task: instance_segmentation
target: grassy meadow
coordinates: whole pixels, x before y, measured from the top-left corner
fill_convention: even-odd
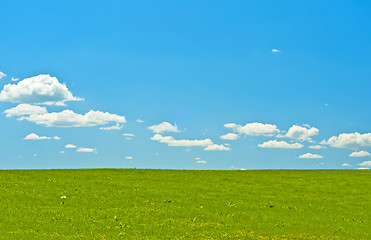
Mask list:
[[[371,170],[340,170],[294,171],[279,170],[265,171],[191,171],[169,170],[113,169],[92,169],[88,170],[22,170],[0,171],[0,239],[371,239]]]

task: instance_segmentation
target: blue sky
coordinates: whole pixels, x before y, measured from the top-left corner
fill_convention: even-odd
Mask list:
[[[370,57],[371,27],[370,4],[366,1],[100,1],[1,1],[0,32],[0,144],[1,148],[0,169],[63,168],[94,168],[99,167],[197,169],[349,169],[370,167],[371,135],[370,88],[371,61]]]

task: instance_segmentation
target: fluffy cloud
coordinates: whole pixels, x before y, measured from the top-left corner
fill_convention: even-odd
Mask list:
[[[324,157],[322,156],[317,154],[307,153],[302,155],[301,155],[297,158],[308,159],[320,159]]]
[[[16,78],[12,77],[11,80],[12,81],[18,81],[19,79],[20,78]]]
[[[27,140],[42,140],[51,139],[50,137],[42,136],[38,136],[37,134],[33,133],[32,133],[28,135],[24,138],[22,139]]]
[[[94,149],[92,148],[86,148],[80,147],[75,151],[80,152],[84,152],[91,153],[92,152],[97,153],[95,147]]]
[[[347,166],[351,166],[351,165],[347,163],[343,163],[342,166],[349,167]]]
[[[231,149],[221,144],[220,145],[216,144],[212,144],[214,145],[210,145],[203,149],[206,151],[228,151]]]
[[[364,162],[356,165],[367,167],[371,167],[371,161],[366,161]]]
[[[58,79],[47,74],[42,74],[40,75],[25,79],[15,84],[9,84],[5,85],[3,89],[0,93],[0,101],[5,101],[17,103],[41,104],[50,105],[65,105],[64,103],[67,101],[74,101],[83,100],[83,99],[75,97],[72,94],[68,89],[65,84],[61,84]]]
[[[272,51],[271,49],[272,53],[280,53],[281,51],[277,49],[272,49]]]
[[[317,128],[311,127],[308,125],[301,126],[295,125],[293,125],[288,131],[285,136],[289,138],[301,141],[312,141],[311,137],[319,134],[319,130]]]
[[[6,74],[0,71],[0,79],[3,79],[1,78],[8,76]]]
[[[269,141],[262,143],[264,144],[259,144],[258,147],[265,148],[273,148],[290,149],[298,149],[303,147],[303,145],[299,143],[293,143],[291,144],[284,141],[271,140]]]
[[[76,146],[72,144],[69,144],[65,145],[65,148],[76,148]]]
[[[47,113],[47,109],[44,107],[37,106],[28,104],[19,104],[18,106],[5,110],[4,113],[6,113],[6,117],[19,116],[29,115],[38,114],[43,114]]]
[[[133,158],[134,157],[128,156],[126,156],[125,159],[132,160]]]
[[[139,119],[137,119],[136,122],[139,123],[144,123],[146,121]]]
[[[155,133],[174,132],[179,132],[179,131],[176,124],[174,126],[167,122],[162,122],[162,123],[148,127],[148,129],[149,129]]]
[[[221,139],[226,140],[234,140],[238,139],[239,135],[238,137],[238,134],[233,133],[230,133],[220,136]]]
[[[95,111],[92,110],[87,113],[83,115],[75,113],[71,110],[65,110],[61,112],[57,112],[42,114],[36,114],[25,117],[20,118],[20,120],[27,120],[34,123],[44,125],[48,127],[89,127],[99,125],[103,125],[107,124],[111,122],[121,123],[125,123],[126,121],[125,117],[114,114],[111,114],[107,112]]]
[[[168,146],[172,146],[191,147],[197,146],[202,147],[204,147],[204,150],[220,150],[224,151],[226,150],[230,150],[230,149],[222,145],[218,145],[213,143],[212,140],[208,139],[198,140],[177,140],[170,136],[163,136],[160,134],[156,134],[150,139],[152,140],[168,144]]]
[[[117,124],[112,126],[106,127],[101,127],[98,129],[103,130],[118,130],[122,129],[123,126],[118,123],[115,123]]]
[[[308,147],[311,149],[322,149],[327,148],[325,146],[317,145],[313,145]]]
[[[348,156],[353,157],[363,157],[370,156],[370,153],[366,151],[360,151],[356,152],[353,152]]]
[[[327,140],[328,141],[324,140],[320,143],[323,144],[327,144],[335,148],[343,148],[356,149],[360,147],[371,147],[371,133],[361,134],[357,132],[354,133],[344,133],[340,134],[337,136],[333,136]]]
[[[251,136],[271,136],[275,133],[278,133],[279,131],[276,125],[259,123],[255,122],[253,123],[249,123],[244,126],[238,125],[234,123],[229,123],[224,125],[224,127],[233,129],[236,133],[243,134]]]

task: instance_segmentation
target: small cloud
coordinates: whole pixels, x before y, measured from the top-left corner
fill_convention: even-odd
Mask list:
[[[351,166],[351,165],[347,163],[343,163],[342,166],[347,167]]]
[[[159,153],[155,153],[156,156],[159,156]]]
[[[129,141],[132,140],[132,139],[133,138],[129,137],[124,138]]]
[[[37,154],[33,154],[34,157],[37,157],[39,155]]]
[[[149,129],[155,133],[174,132],[179,132],[179,131],[176,124],[174,125],[171,124],[167,122],[162,122],[162,123],[148,127],[148,129]]]
[[[65,145],[65,148],[76,148],[76,146],[72,144],[69,144]]]
[[[311,149],[322,149],[327,148],[325,146],[317,145],[313,145],[308,147]]]
[[[221,139],[226,140],[237,140],[239,136],[238,135],[238,134],[233,133],[230,133],[220,136]]]
[[[5,110],[4,113],[6,113],[6,117],[21,116],[28,115],[41,114],[45,114],[47,113],[47,109],[45,107],[35,106],[37,105],[24,104],[20,104],[15,107]]]
[[[136,122],[139,123],[144,123],[146,121],[139,119],[137,119]]]
[[[134,137],[136,135],[128,133],[124,133],[121,135],[129,137]]]
[[[303,145],[299,143],[293,143],[291,144],[284,141],[283,141],[272,140],[268,141],[258,145],[258,147],[265,148],[272,148],[289,149],[298,149],[303,147]]]
[[[132,160],[133,158],[134,157],[128,156],[126,156],[125,159]]]
[[[365,167],[371,167],[371,161],[367,161],[363,162],[359,164],[357,164],[357,165]]]
[[[272,51],[271,49],[272,53],[280,53],[281,51],[277,49],[272,49]]]
[[[319,134],[319,129],[312,127],[307,124],[302,125],[304,126],[293,125],[288,131],[285,136],[292,139],[300,141],[307,141],[312,142],[312,141],[311,137]]]
[[[356,169],[361,170],[367,170],[371,168],[366,167],[361,167]]]
[[[60,151],[60,154],[64,154],[65,153],[62,149],[62,151]]]
[[[329,104],[327,103],[323,104],[327,107]]]
[[[202,158],[196,157],[195,160],[200,160]]]
[[[55,140],[59,140],[62,139],[58,136],[54,136],[53,139]]]
[[[207,162],[208,161],[200,160],[195,163],[202,164],[206,164]]]
[[[11,81],[19,81],[19,78],[15,78],[13,77],[12,76]]]
[[[117,124],[112,126],[106,127],[101,127],[98,129],[103,130],[119,130],[123,128],[123,125],[118,124],[120,123],[115,123]]]
[[[3,79],[1,78],[8,76],[6,74],[0,71],[0,79]]]
[[[97,153],[95,147],[94,149],[92,148],[86,148],[80,147],[75,151],[80,152],[92,153],[91,152]]]
[[[32,133],[28,135],[24,138],[22,139],[27,140],[42,140],[51,139],[50,137],[42,136],[38,136],[37,134],[33,133]]]
[[[320,159],[324,157],[322,156],[317,154],[307,153],[302,155],[301,155],[297,158],[306,159]]]
[[[204,148],[205,151],[229,151],[230,149],[230,148],[225,146],[221,144],[220,145],[216,144],[212,144],[214,145],[210,145]]]
[[[353,152],[350,154],[348,155],[351,157],[365,157],[370,156],[370,153],[366,151],[359,151],[357,152]]]

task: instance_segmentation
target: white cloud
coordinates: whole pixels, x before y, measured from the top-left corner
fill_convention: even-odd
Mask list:
[[[62,151],[60,151],[60,154],[64,154],[65,153],[62,149]]]
[[[360,151],[356,152],[353,152],[348,156],[353,157],[363,157],[370,156],[370,153],[366,151]]]
[[[129,137],[134,137],[136,135],[128,133],[124,133],[121,135]]]
[[[343,163],[342,166],[349,167],[347,166],[351,166],[351,165],[347,163]]]
[[[271,49],[272,53],[280,53],[281,51],[277,49],[272,49],[272,51]]]
[[[5,101],[17,103],[41,104],[50,105],[65,105],[64,103],[67,101],[78,101],[83,99],[75,97],[72,94],[68,89],[65,84],[61,84],[58,79],[47,74],[43,74],[33,77],[24,79],[16,84],[9,84],[5,85],[3,89],[0,93],[0,101]]]
[[[169,124],[171,123],[166,122],[162,122],[162,123],[148,127],[148,129],[149,129],[155,133],[173,132],[179,132],[179,131],[176,124],[174,125]]]
[[[27,117],[21,117],[20,120],[27,120],[34,123],[44,125],[48,127],[89,127],[99,125],[104,125],[112,122],[121,123],[125,123],[126,121],[125,117],[114,114],[111,114],[107,112],[95,111],[91,110],[83,115],[76,113],[71,110],[65,110],[61,112],[46,113],[44,114],[37,114],[31,115]]]
[[[359,164],[356,165],[367,167],[371,167],[371,161],[367,161],[363,162]]]
[[[144,120],[138,119],[135,121],[138,123],[144,123]]]
[[[168,144],[168,146],[176,146],[191,147],[195,146],[206,147],[214,144],[210,139],[198,140],[177,140],[170,136],[163,136],[160,134],[155,134],[152,138],[151,136],[151,140],[157,141]]]
[[[302,155],[301,155],[297,158],[306,159],[320,159],[324,157],[322,156],[317,154],[307,153]]]
[[[80,147],[75,151],[80,152],[86,152],[91,153],[92,152],[97,153],[95,147],[94,149],[92,148],[86,148]]]
[[[356,169],[361,170],[367,170],[371,168],[366,167],[361,167]]]
[[[69,144],[65,145],[65,148],[76,148],[76,146],[72,144]]]
[[[54,136],[53,139],[58,140],[62,139],[58,136]]]
[[[43,114],[47,113],[47,109],[44,107],[37,106],[28,104],[20,104],[15,107],[5,110],[4,113],[6,113],[6,117],[20,116],[38,114]]]
[[[311,149],[322,149],[327,148],[325,146],[317,145],[313,145],[308,147]]]
[[[12,77],[11,80],[12,81],[18,81],[19,79],[20,78],[16,78]]]
[[[230,133],[220,136],[221,139],[226,140],[234,140],[238,139],[239,135],[238,137],[238,134],[233,133]]]
[[[212,144],[214,145],[210,145],[203,149],[206,151],[228,151],[231,149],[221,144],[220,145],[216,144]]]
[[[132,160],[133,158],[134,157],[128,156],[126,156],[125,159]]]
[[[251,136],[271,136],[275,133],[278,133],[279,131],[276,125],[259,123],[255,122],[253,123],[249,123],[244,126],[238,125],[234,123],[229,123],[224,125],[224,127],[233,129],[236,132],[242,135],[243,134]]]
[[[262,143],[264,144],[259,144],[258,147],[265,148],[273,148],[290,149],[298,149],[303,147],[303,145],[299,143],[293,143],[291,144],[284,141],[271,140],[269,141]]]
[[[202,158],[196,157],[195,160],[200,160]]]
[[[337,136],[333,136],[326,141],[324,140],[320,143],[323,144],[327,144],[335,148],[343,148],[356,149],[360,147],[371,147],[371,133],[359,134],[361,133],[356,132],[354,133],[344,133],[340,134]]]
[[[200,160],[195,163],[202,164],[206,164],[207,162],[208,161]]]
[[[122,129],[123,125],[118,124],[120,123],[115,123],[117,124],[112,126],[106,127],[101,127],[98,129],[103,130],[118,130]]]
[[[34,157],[37,157],[39,155],[37,154],[33,154]]]
[[[50,137],[42,136],[38,136],[37,134],[33,133],[32,133],[28,135],[24,138],[22,139],[27,140],[44,140],[51,139]]]
[[[311,137],[319,134],[319,130],[317,128],[311,127],[307,124],[302,127],[303,126],[294,125],[289,129],[285,136],[289,138],[301,141],[312,141]]]
[[[1,78],[8,76],[6,74],[0,71],[0,79],[3,79]]]

